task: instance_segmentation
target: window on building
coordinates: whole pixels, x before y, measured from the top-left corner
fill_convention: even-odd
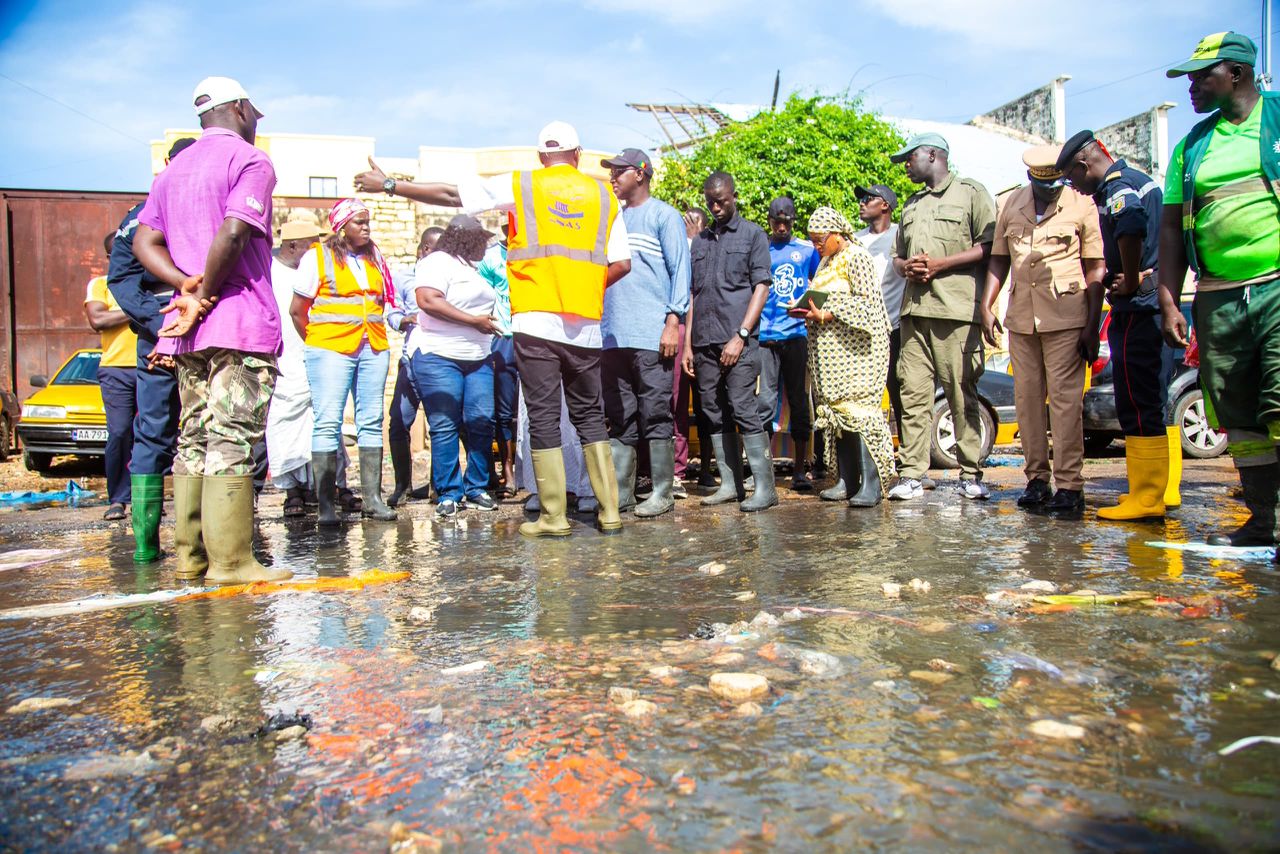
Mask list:
[[[338,183],[336,177],[322,177],[312,176],[309,180],[309,194],[311,197],[334,198],[338,197]]]

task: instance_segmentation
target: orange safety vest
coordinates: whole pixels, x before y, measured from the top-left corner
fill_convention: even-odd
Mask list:
[[[569,314],[595,320],[601,319],[606,282],[608,234],[619,211],[617,200],[607,186],[564,163],[531,172],[514,172],[515,228],[509,238],[507,260],[512,315],[533,311]]]
[[[329,246],[317,242],[316,247],[320,285],[309,312],[305,340],[306,345],[332,350],[344,354],[354,354],[366,337],[375,353],[389,349],[383,317],[384,284],[381,272],[376,265],[359,260],[366,265],[367,288],[362,286],[349,266],[337,266]]]

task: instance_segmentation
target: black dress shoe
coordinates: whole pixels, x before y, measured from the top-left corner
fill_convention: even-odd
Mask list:
[[[1083,491],[1060,489],[1047,502],[1042,505],[1043,514],[1056,518],[1071,519],[1082,519],[1085,507]]]
[[[1048,481],[1035,479],[1028,483],[1022,494],[1017,500],[1017,506],[1026,508],[1038,507],[1049,501],[1053,493]]]

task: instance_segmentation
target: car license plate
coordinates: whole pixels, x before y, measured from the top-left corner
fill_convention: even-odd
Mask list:
[[[78,442],[105,442],[108,438],[108,430],[99,428],[81,428],[72,430],[72,440]]]

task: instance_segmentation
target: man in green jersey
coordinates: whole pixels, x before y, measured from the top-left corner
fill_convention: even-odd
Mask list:
[[[1235,532],[1209,536],[1210,544],[1244,546],[1274,545],[1280,477],[1277,446],[1280,441],[1280,93],[1260,93],[1253,78],[1257,51],[1251,39],[1232,31],[1204,37],[1187,61],[1167,71],[1168,77],[1188,76],[1191,104],[1197,113],[1208,114],[1175,148],[1167,174],[1160,237],[1160,295],[1163,330],[1171,346],[1187,346],[1187,326],[1178,305],[1188,265],[1198,278],[1194,317],[1200,348],[1200,381],[1220,426],[1228,432],[1230,452],[1240,475],[1250,519]]]

